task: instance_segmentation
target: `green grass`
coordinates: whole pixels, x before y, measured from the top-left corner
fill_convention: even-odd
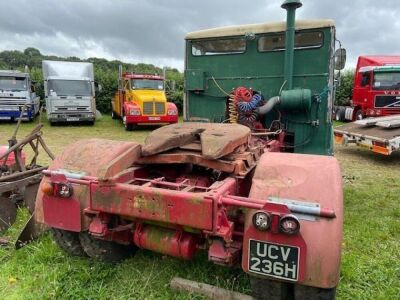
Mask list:
[[[168,286],[170,280],[176,276],[211,284],[246,293],[250,292],[247,276],[239,269],[225,268],[208,263],[206,253],[200,253],[193,261],[187,262],[145,251],[139,251],[136,256],[117,265],[113,266],[85,259],[70,257],[60,250],[52,240],[49,234],[45,234],[40,239],[17,251],[10,248],[0,248],[0,299],[175,299],[202,299],[201,296],[172,291]],[[340,146],[336,148],[335,155],[341,163],[345,190],[345,220],[341,280],[338,289],[338,299],[400,299],[400,206],[399,202],[400,188],[400,154],[384,157],[362,149]],[[51,127],[45,123],[44,138],[56,155],[68,144],[79,139],[95,137],[142,142],[150,129],[129,132],[125,131],[120,121],[105,116],[93,126],[59,126]],[[17,223],[4,234],[14,240],[28,215],[25,209],[21,209]],[[5,144],[11,134],[15,124],[2,123],[0,127],[0,144]],[[33,128],[34,124],[24,123],[18,137],[24,136]],[[49,162],[45,158],[42,163]]]

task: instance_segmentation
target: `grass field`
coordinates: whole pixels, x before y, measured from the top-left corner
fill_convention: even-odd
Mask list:
[[[177,276],[207,283],[250,294],[248,279],[239,269],[228,269],[208,263],[206,253],[200,254],[194,261],[186,262],[145,251],[139,251],[136,256],[117,265],[113,266],[85,259],[70,257],[60,250],[52,240],[48,233],[36,241],[18,251],[8,248],[0,248],[0,299],[202,299],[201,296],[175,292],[169,289],[168,285],[171,278]],[[341,281],[338,288],[338,299],[400,299],[400,206],[399,202],[400,188],[400,153],[386,158],[361,149],[340,146],[335,149],[335,155],[341,163],[345,190],[345,219]],[[148,129],[131,132],[126,132],[119,121],[105,116],[93,126],[60,126],[50,127],[46,122],[43,130],[45,139],[51,150],[57,155],[67,144],[80,139],[94,137],[142,142],[148,133]],[[28,216],[27,212],[21,208],[18,222],[3,235],[14,239]],[[0,144],[5,144],[12,133],[15,124],[3,123],[0,126]],[[34,124],[23,124],[18,137],[24,136],[33,128]],[[49,163],[44,158],[41,163]]]

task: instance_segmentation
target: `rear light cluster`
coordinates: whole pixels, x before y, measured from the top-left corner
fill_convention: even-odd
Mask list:
[[[284,234],[291,235],[297,234],[300,230],[300,223],[297,217],[291,214],[288,214],[281,217],[277,216],[272,216],[270,213],[262,211],[257,211],[253,216],[252,220],[254,227],[261,231],[266,231],[272,229],[273,217],[279,217],[278,226],[279,232]]]
[[[367,111],[367,115],[370,116],[378,116],[382,115],[382,111],[379,109],[368,109]]]
[[[67,183],[44,183],[41,189],[46,195],[59,197],[64,198],[70,198],[73,194],[73,189],[71,184]]]

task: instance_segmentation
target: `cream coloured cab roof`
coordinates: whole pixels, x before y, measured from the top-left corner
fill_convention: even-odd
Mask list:
[[[189,33],[186,35],[185,39],[193,39],[212,38],[216,37],[237,36],[241,36],[247,33],[261,34],[264,33],[281,32],[286,30],[286,22],[276,22],[274,23],[269,23],[253,24],[234,26],[230,26],[215,28],[197,31]],[[330,27],[334,27],[334,21],[330,19],[318,19],[316,20],[300,20],[296,21],[296,30],[309,29]]]

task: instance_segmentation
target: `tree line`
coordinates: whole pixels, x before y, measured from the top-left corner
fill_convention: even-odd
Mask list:
[[[41,54],[39,50],[35,48],[30,47],[22,51],[14,50],[0,52],[0,69],[9,69],[24,70],[26,65],[29,68],[32,79],[37,83],[36,89],[41,99],[44,99],[42,68],[42,60],[55,60],[85,62],[90,62],[94,64],[95,80],[102,85],[102,90],[96,94],[97,102],[97,109],[104,113],[109,113],[111,109],[111,99],[117,89],[118,69],[119,65],[122,65],[124,71],[130,71],[162,74],[162,69],[151,64],[142,64],[144,63],[135,64],[125,63],[118,60],[109,61],[103,58],[95,58],[81,59],[77,57],[61,57],[50,55],[50,56]],[[183,74],[176,69],[167,67],[166,74],[167,79],[175,81],[175,90],[171,90],[167,93],[168,100],[175,103],[182,113],[183,99],[183,90],[184,86]],[[336,92],[336,96],[335,105],[344,105],[348,103],[352,95],[354,76],[354,70],[349,70],[341,73],[340,84]]]
[[[122,62],[118,60],[109,61],[103,58],[95,58],[81,59],[75,56],[67,57],[60,57],[52,55],[44,55],[36,48],[29,47],[23,51],[13,50],[0,52],[0,69],[15,70],[25,71],[26,66],[29,70],[32,80],[36,82],[36,90],[42,100],[44,97],[42,67],[42,60],[57,60],[62,61],[91,62],[94,66],[95,81],[102,86],[102,90],[96,93],[96,101],[97,109],[103,113],[109,113],[111,110],[111,100],[118,86],[118,69],[121,64],[124,71],[130,71],[140,73],[153,73],[162,74],[163,70],[159,67],[149,64],[133,64]],[[180,111],[182,111],[183,101],[183,74],[174,68],[166,68],[166,79],[175,81],[175,89],[166,92],[168,100],[175,103]]]

